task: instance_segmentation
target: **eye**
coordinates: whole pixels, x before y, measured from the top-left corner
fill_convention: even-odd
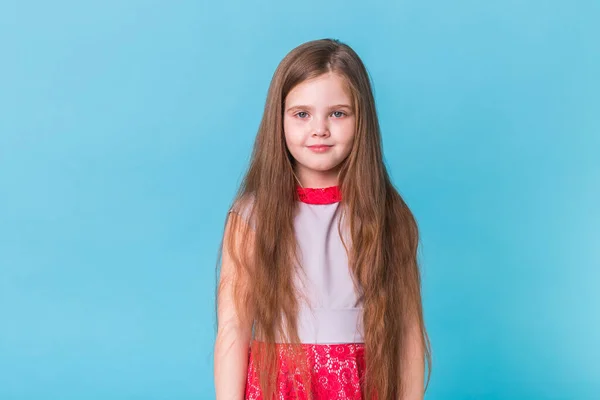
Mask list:
[[[332,113],[336,118],[340,118],[346,115],[344,112],[340,111],[336,111]]]
[[[303,119],[309,114],[305,113],[307,112],[301,111],[295,114],[295,115],[302,119]]]

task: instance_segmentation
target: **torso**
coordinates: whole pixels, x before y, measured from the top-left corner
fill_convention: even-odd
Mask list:
[[[338,230],[338,224],[342,216],[341,197],[338,186],[321,189],[307,189],[297,188],[298,198],[298,206],[294,221],[295,234],[298,245],[300,268],[295,277],[296,286],[303,295],[299,300],[298,332],[301,343],[316,344],[362,343],[363,339],[362,317],[363,307],[355,288],[348,262],[348,257]],[[351,245],[350,237],[342,225],[342,233],[347,246]],[[285,342],[279,337],[278,342]]]
[[[311,195],[298,203],[298,211],[295,217],[294,226],[299,247],[302,273],[297,275],[297,285],[306,295],[307,302],[301,301],[298,318],[299,326],[298,330],[301,342],[315,344],[348,343],[363,342],[363,337],[361,325],[362,305],[357,295],[348,262],[348,257],[338,230],[342,212],[340,199],[333,198],[326,203],[309,204]],[[350,246],[350,238],[343,229],[342,234],[346,244]],[[331,187],[324,190],[331,191]],[[308,189],[310,194],[313,189]]]

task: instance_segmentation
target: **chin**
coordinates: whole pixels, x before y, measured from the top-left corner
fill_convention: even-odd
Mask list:
[[[341,162],[339,162],[336,160],[326,161],[322,161],[317,164],[313,162],[315,160],[305,160],[307,161],[300,160],[299,163],[306,169],[311,170],[317,172],[327,172],[339,166]]]
[[[330,171],[336,168],[339,164],[331,164],[333,165],[321,166],[307,167],[311,170],[318,172],[325,173]]]

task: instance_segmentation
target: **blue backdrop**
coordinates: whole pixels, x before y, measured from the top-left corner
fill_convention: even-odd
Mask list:
[[[600,249],[600,96],[599,5],[598,1],[433,1],[238,2],[109,0],[81,2],[0,1],[0,399],[213,399],[213,365],[215,258],[227,208],[246,167],[272,73],[284,54],[306,40],[335,37],[353,46],[365,62],[373,78],[388,166],[395,183],[420,222],[425,316],[433,347],[434,363],[427,399],[597,399],[600,394]]]

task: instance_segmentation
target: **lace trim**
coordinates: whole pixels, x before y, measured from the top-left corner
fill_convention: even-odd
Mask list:
[[[303,188],[297,184],[296,189],[299,200],[305,203],[310,204],[322,204],[320,205],[336,203],[341,201],[341,192],[339,186],[334,186],[323,188]]]

